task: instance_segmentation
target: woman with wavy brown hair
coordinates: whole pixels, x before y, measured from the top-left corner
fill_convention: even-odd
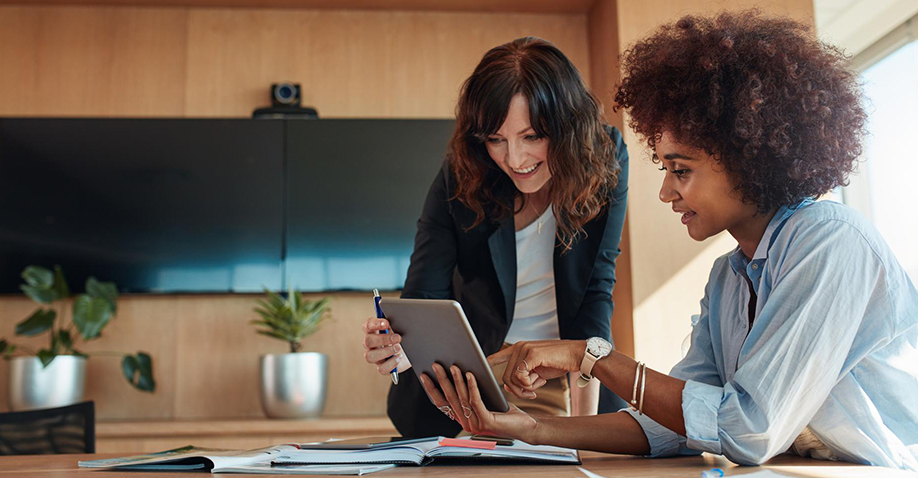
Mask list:
[[[433,394],[437,403],[471,402],[470,430],[520,438],[528,442],[620,453],[663,456],[717,453],[741,464],[760,464],[780,453],[918,470],[918,292],[875,227],[851,208],[835,202],[815,200],[844,183],[860,153],[866,118],[858,79],[839,50],[820,42],[808,27],[790,19],[767,17],[752,11],[707,17],[689,16],[663,26],[628,49],[623,56],[623,79],[616,96],[616,105],[631,112],[630,125],[647,141],[663,174],[659,198],[677,213],[689,236],[699,242],[726,230],[738,244],[714,262],[693,328],[688,354],[666,375],[608,349],[597,359],[587,360],[583,341],[521,342],[489,359],[506,363],[505,381],[518,396],[532,396],[551,378],[579,370],[586,380],[592,376],[631,401],[631,409],[578,420],[529,416],[519,411],[495,415],[484,408],[473,376],[442,384],[448,396]]]
[[[457,109],[456,129],[451,140],[447,158],[432,185],[418,224],[415,246],[402,298],[455,299],[461,303],[484,352],[491,355],[510,343],[527,340],[585,339],[593,336],[611,341],[612,290],[625,212],[628,158],[620,131],[603,123],[601,105],[586,87],[577,69],[561,51],[543,39],[524,37],[488,51],[462,87]],[[407,377],[389,391],[388,414],[403,436],[456,435],[467,422],[470,411],[466,403],[442,413],[430,401],[419,381]],[[600,391],[598,384],[571,388],[565,376],[548,383],[537,400],[526,401],[507,395],[533,413],[556,415],[595,415]],[[386,320],[370,318],[364,326],[365,358],[384,376],[394,369],[404,374],[411,366],[399,347],[399,334],[376,334],[389,326]],[[431,377],[421,376],[429,388]]]

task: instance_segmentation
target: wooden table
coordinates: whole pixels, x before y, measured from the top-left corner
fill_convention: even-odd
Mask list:
[[[768,469],[784,476],[801,477],[839,477],[846,478],[869,477],[916,477],[918,474],[885,468],[826,462],[783,455],[772,460],[762,467],[739,467],[718,456],[705,455],[697,457],[655,459],[584,452],[582,456],[583,468],[607,478],[620,477],[668,477],[695,478],[700,476],[701,471],[713,468],[722,468],[728,476],[742,475]],[[16,456],[0,456],[0,477],[43,478],[83,477],[108,478],[175,478],[208,476],[200,472],[176,473],[138,472],[118,472],[78,469],[77,460],[109,458],[119,455],[107,454],[90,455]],[[400,467],[368,475],[373,477],[388,478],[399,476],[433,476],[448,477],[495,476],[527,478],[543,478],[586,477],[574,466],[443,466],[432,465],[425,467]]]

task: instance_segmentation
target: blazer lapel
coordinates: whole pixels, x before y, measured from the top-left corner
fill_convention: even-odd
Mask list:
[[[556,304],[560,327],[563,335],[567,322],[573,319],[579,309],[590,280],[599,248],[602,242],[607,211],[597,219],[584,225],[585,236],[580,237],[566,254],[560,254],[563,249],[557,240],[554,252],[554,268],[556,299]]]
[[[504,220],[488,239],[488,243],[492,261],[504,298],[506,310],[505,321],[510,324],[514,312],[517,274],[517,263],[515,241],[514,219],[510,215],[509,220]]]

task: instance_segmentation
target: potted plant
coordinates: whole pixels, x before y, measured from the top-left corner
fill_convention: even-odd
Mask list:
[[[81,401],[85,387],[85,365],[87,357],[93,355],[122,355],[122,369],[124,376],[131,385],[140,390],[150,392],[155,390],[151,356],[142,352],[132,355],[113,352],[99,352],[83,353],[75,347],[78,340],[88,341],[98,338],[117,312],[117,288],[112,282],[101,282],[93,277],[87,279],[84,292],[73,299],[71,321],[64,323],[63,313],[66,302],[71,298],[70,290],[60,267],[56,265],[53,272],[43,267],[29,266],[20,274],[26,283],[20,286],[24,294],[39,304],[39,308],[15,326],[16,336],[33,336],[49,333],[49,347],[35,350],[0,339],[0,354],[9,362],[9,403],[11,411],[64,406]]]
[[[325,405],[328,376],[328,357],[324,354],[318,353],[300,352],[302,340],[316,331],[327,317],[329,298],[313,301],[305,300],[302,294],[291,288],[285,297],[265,289],[266,298],[257,300],[258,306],[254,310],[261,317],[250,322],[258,327],[257,333],[288,342],[289,354],[267,354],[260,357],[260,392],[262,407],[266,415],[271,418],[311,418],[320,416]]]

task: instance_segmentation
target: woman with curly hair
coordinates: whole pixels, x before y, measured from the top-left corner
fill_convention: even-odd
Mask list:
[[[712,452],[742,464],[758,464],[786,451],[805,456],[918,470],[918,293],[875,227],[844,204],[814,200],[844,183],[861,151],[865,119],[858,82],[840,52],[817,41],[808,28],[796,22],[747,12],[707,18],[688,16],[663,27],[624,53],[623,79],[616,96],[617,106],[631,111],[631,126],[647,141],[664,173],[659,199],[672,205],[691,237],[699,241],[727,230],[739,243],[733,251],[715,260],[693,330],[690,350],[668,375],[654,371],[626,356],[596,346],[597,340],[519,343],[491,357],[493,362],[507,362],[504,380],[519,397],[534,394],[547,379],[579,370],[584,380],[595,377],[632,404],[618,413],[573,419],[533,417],[518,410],[496,415],[483,408],[474,377],[440,385],[472,405],[471,431],[515,436],[529,442],[621,453],[661,456]]]
[[[580,74],[567,57],[551,43],[537,38],[522,38],[489,50],[461,88],[455,129],[444,164],[431,186],[419,222],[415,243],[402,298],[456,299],[461,303],[483,351],[490,355],[509,343],[525,340],[585,339],[596,335],[611,341],[612,292],[625,212],[628,158],[620,131],[603,123],[600,104],[583,83]],[[390,387],[388,414],[403,436],[456,435],[468,421],[469,405],[439,409],[431,404],[420,383],[412,377]],[[600,385],[570,390],[566,377],[550,381],[539,399],[520,404],[534,413],[558,415],[596,414]],[[399,347],[400,334],[377,334],[388,327],[387,321],[371,317],[364,325],[365,359],[386,376],[394,369],[403,374],[412,366]]]

